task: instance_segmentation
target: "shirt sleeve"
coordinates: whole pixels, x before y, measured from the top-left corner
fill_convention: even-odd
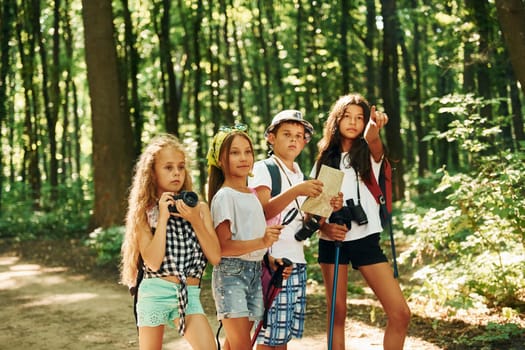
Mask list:
[[[373,157],[374,156],[370,155],[370,159],[373,173],[376,179],[376,181],[379,181],[379,177],[381,166],[383,161],[383,157],[381,158],[379,162],[376,162]]]
[[[316,161],[313,166],[310,173],[309,177],[312,179],[315,179],[317,176],[317,171],[316,173],[317,165],[317,161]]]
[[[272,183],[270,174],[268,168],[264,162],[265,161],[259,161],[254,164],[253,173],[254,176],[248,178],[248,186],[255,189],[261,186],[264,186],[271,190],[272,188]]]
[[[223,222],[228,220],[230,223],[230,229],[232,229],[233,219],[233,204],[231,196],[228,196],[224,190],[219,190],[214,197],[211,204],[211,211],[213,223],[215,228]],[[233,229],[232,232],[233,235]]]

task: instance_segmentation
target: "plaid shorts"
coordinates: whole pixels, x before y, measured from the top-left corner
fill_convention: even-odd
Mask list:
[[[306,264],[295,264],[292,273],[286,282],[286,284],[275,298],[268,312],[268,323],[266,328],[262,328],[257,338],[257,343],[269,346],[275,346],[287,344],[293,336],[297,338],[301,338],[303,334],[306,304]]]

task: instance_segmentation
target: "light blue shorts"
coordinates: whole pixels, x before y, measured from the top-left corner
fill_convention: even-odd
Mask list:
[[[179,317],[178,306],[178,295],[180,286],[179,284],[167,281],[160,278],[145,278],[140,284],[138,291],[137,310],[137,327],[147,326],[152,327],[163,325],[174,327],[173,321]],[[187,286],[188,296],[188,303],[185,311],[186,315],[197,314],[205,314],[200,299],[200,287],[195,285]]]
[[[264,310],[261,279],[261,261],[248,261],[235,258],[222,258],[220,264],[214,267],[212,277],[213,296],[215,300],[218,320],[229,318],[238,318],[247,317],[252,321],[263,319],[262,318]]]

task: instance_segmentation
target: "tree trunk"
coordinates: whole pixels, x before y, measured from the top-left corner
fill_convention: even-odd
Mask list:
[[[171,0],[162,0],[162,14],[157,8],[155,12],[155,17],[160,16],[160,28],[156,27],[156,31],[159,38],[161,70],[162,74],[163,98],[163,102],[165,117],[165,130],[169,133],[179,136],[179,122],[178,118],[181,104],[181,97],[179,93],[182,89],[183,81],[177,82],[171,51],[170,27]]]
[[[414,71],[415,78],[414,87],[414,101],[408,101],[413,105],[414,123],[416,131],[417,149],[418,160],[417,169],[418,177],[423,178],[423,177],[428,169],[428,143],[423,141],[422,141],[425,135],[425,130],[423,122],[422,97],[421,67],[420,63],[421,59],[420,54],[421,43],[420,36],[423,26],[419,25],[418,17],[414,21],[413,26],[414,34],[413,43]],[[417,0],[411,0],[411,8],[416,11],[419,6]],[[421,186],[418,190],[422,190]]]
[[[234,99],[233,92],[233,87],[232,62],[230,49],[229,24],[230,21],[229,14],[225,0],[219,0],[220,10],[221,16],[223,20],[222,37],[222,45],[218,46],[223,48],[223,62],[222,67],[224,68],[223,77],[226,81],[226,85],[223,90],[225,90],[225,105],[221,111],[225,119],[226,123],[230,125],[234,123],[233,106]]]
[[[50,63],[48,60],[47,49],[44,42],[44,38],[39,20],[35,22],[35,33],[38,38],[39,51],[42,65],[42,89],[44,100],[44,113],[46,118],[49,147],[49,170],[48,175],[51,188],[51,201],[57,200],[58,174],[57,143],[56,136],[56,127],[58,119],[60,94],[59,83],[59,74],[60,70],[59,53],[60,45],[59,30],[60,16],[59,12],[60,4],[60,0],[55,0],[53,6],[53,16],[52,59]],[[42,16],[39,4],[35,2],[38,7],[34,9],[36,10],[38,17]]]
[[[213,128],[214,134],[218,127],[218,121],[217,117],[220,116],[219,95],[219,83],[220,77],[219,62],[217,50],[214,50],[214,46],[219,44],[218,33],[219,31],[217,21],[213,15],[214,11],[212,2],[207,2],[206,17],[209,23],[209,29],[207,35],[208,42],[209,44],[206,49],[206,54],[209,64],[209,75],[210,79],[209,90],[210,97],[209,98],[210,120],[213,124]]]
[[[287,101],[283,79],[282,64],[275,64],[270,66],[271,72],[271,81],[275,86],[271,95],[273,103],[273,108],[280,107],[280,109],[284,109],[289,108],[289,101]],[[273,0],[267,0],[264,2],[266,10],[266,15],[268,26],[267,30],[270,34],[271,45],[269,48],[270,52],[271,62],[279,62],[279,46],[278,31],[275,24],[275,8]]]
[[[510,89],[510,95],[512,110],[512,122],[514,133],[514,137],[516,144],[517,149],[525,150],[525,143],[524,145],[525,138],[523,118],[522,107],[520,96],[517,84],[511,84]]]
[[[475,62],[475,67],[477,82],[477,94],[487,101],[492,98],[492,93],[491,89],[493,82],[491,78],[491,70],[489,66],[490,63],[488,57],[492,57],[491,48],[489,47],[490,37],[490,26],[491,26],[487,0],[467,0],[466,5],[471,11],[471,15],[476,26],[479,36],[477,44],[477,56],[479,57]],[[480,108],[480,115],[488,120],[492,120],[493,116],[492,107],[489,103]]]
[[[348,31],[349,19],[351,20],[349,13],[350,7],[349,0],[342,0],[340,4],[341,6],[341,14],[339,26],[339,33],[341,37],[340,46],[338,47],[338,51],[337,55],[341,69],[342,93],[347,94],[350,90],[350,67],[348,47]]]
[[[202,140],[206,138],[205,131],[202,126],[206,124],[203,118],[201,111],[201,101],[199,100],[199,96],[202,90],[202,82],[203,70],[201,66],[201,59],[200,42],[199,38],[201,31],[202,20],[204,15],[204,8],[202,0],[198,0],[196,14],[192,22],[191,33],[193,36],[192,45],[194,73],[193,96],[193,102],[195,119],[196,139],[198,140]],[[207,178],[205,175],[207,171],[205,162],[197,162],[198,172],[202,176],[199,176],[199,188],[202,189],[201,195],[204,199],[205,195],[204,190]],[[206,159],[207,147],[201,147],[196,148],[197,159]],[[188,34],[187,37],[191,37]]]
[[[118,71],[117,56],[114,40],[113,18],[111,0],[82,0],[83,7],[82,11],[84,24],[87,73],[91,102],[92,122],[93,172],[95,199],[95,206],[91,224],[91,228],[100,227],[106,228],[115,225],[122,225],[127,206],[126,202],[127,190],[129,186],[133,159],[133,139],[131,126],[126,106],[122,105],[121,101],[125,101],[124,93]]]
[[[133,25],[131,18],[131,13],[129,9],[128,0],[121,0],[122,4],[122,10],[125,27],[126,67],[127,67],[125,76],[130,82],[130,110],[133,122],[134,148],[136,157],[140,154],[142,146],[141,138],[144,124],[140,101],[138,89],[138,75],[140,58],[136,46],[136,36],[134,32]]]
[[[374,53],[376,50],[375,44],[378,32],[376,26],[376,15],[377,17],[375,2],[374,0],[366,0],[366,6],[367,10],[366,17],[366,34],[364,42],[365,46],[365,62],[367,78],[366,81],[366,95],[368,100],[376,101],[378,93],[378,85],[376,69]]]
[[[0,85],[0,127],[6,119],[7,114],[6,107],[6,101],[8,101],[7,94],[6,85],[9,68],[9,57],[10,53],[9,46],[9,40],[12,34],[11,32],[12,28],[12,23],[14,19],[14,12],[12,9],[11,0],[4,0],[4,1],[0,8]],[[4,162],[3,157],[5,152],[0,152],[0,212],[2,211],[4,174],[3,166]],[[9,128],[11,133],[13,128]]]
[[[395,0],[382,0],[382,14],[384,23],[383,52],[383,58],[381,70],[381,90],[384,101],[384,108],[389,117],[389,121],[386,127],[386,136],[389,153],[389,157],[392,161],[393,170],[393,199],[398,200],[404,197],[405,184],[403,179],[404,169],[404,147],[400,132],[401,128],[400,111],[398,61],[397,47],[398,42],[396,36],[398,32],[398,28],[396,14],[396,4]]]
[[[235,50],[236,64],[235,64],[237,80],[237,105],[239,118],[241,123],[248,124],[249,118],[246,112],[244,99],[246,75],[244,71],[244,66],[243,62],[244,60],[239,43],[241,39],[238,35],[238,31],[234,30],[232,34],[233,36],[233,43]],[[232,9],[234,5],[232,0],[230,0],[230,6]]]
[[[71,20],[68,14],[66,14],[64,20],[64,41],[66,61],[68,62],[68,66],[66,68],[67,76],[66,80],[68,88],[65,90],[67,91],[65,99],[68,100],[70,94],[72,101],[71,112],[65,111],[64,118],[67,119],[70,112],[72,115],[73,130],[69,138],[71,153],[70,151],[71,174],[79,175],[81,168],[81,155],[80,122],[78,96],[75,82],[73,78],[73,71],[72,64],[74,55],[73,44],[73,35],[71,25]],[[66,8],[69,8],[69,0],[66,0]]]
[[[22,69],[21,74],[23,82],[23,90],[25,107],[24,112],[24,143],[23,147],[24,153],[23,158],[22,181],[29,183],[31,191],[29,195],[33,200],[35,210],[39,206],[40,193],[42,184],[41,175],[39,167],[38,138],[38,114],[36,110],[38,106],[35,100],[39,93],[36,87],[33,83],[35,67],[35,59],[34,54],[36,46],[33,25],[39,19],[35,16],[34,5],[25,3],[23,11],[28,15],[16,22],[16,32],[19,52]],[[16,14],[18,9],[15,1],[13,5]]]
[[[498,17],[513,68],[516,78],[520,83],[523,95],[525,95],[525,17],[525,3],[521,0],[496,0],[496,6]]]
[[[256,25],[253,25],[254,37],[259,41],[260,49],[262,53],[261,57],[263,70],[262,73],[257,66],[256,69],[261,78],[259,78],[261,91],[261,99],[262,109],[261,113],[266,126],[270,123],[271,119],[270,111],[272,110],[270,103],[270,98],[271,94],[270,89],[270,81],[269,83],[270,75],[269,51],[264,34],[265,33],[264,20],[262,15],[264,3],[262,0],[257,0],[257,9],[253,11],[257,21]],[[258,65],[258,62],[254,63]]]

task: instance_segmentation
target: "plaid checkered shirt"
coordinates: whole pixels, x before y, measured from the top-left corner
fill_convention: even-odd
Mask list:
[[[207,260],[202,250],[192,226],[189,222],[181,218],[170,216],[167,224],[166,235],[166,249],[163,261],[159,270],[153,271],[144,265],[144,278],[156,278],[170,276],[176,276],[180,281],[178,310],[180,315],[179,328],[179,333],[183,336],[185,328],[185,312],[188,301],[186,282],[187,277],[201,278],[207,264]],[[158,216],[158,206],[148,212],[148,221],[151,228],[156,227]]]

